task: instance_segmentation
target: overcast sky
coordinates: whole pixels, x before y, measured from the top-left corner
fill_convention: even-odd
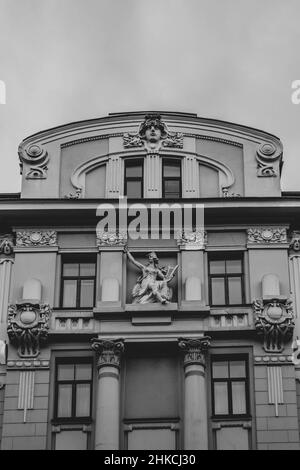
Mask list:
[[[0,192],[18,192],[20,188],[17,148],[22,139],[36,132],[68,122],[105,116],[110,112],[141,110],[163,110],[195,112],[200,116],[225,120],[258,128],[273,133],[282,139],[284,146],[283,190],[300,190],[300,105],[291,104],[292,81],[300,78],[300,0],[0,0],[0,79],[6,83],[6,105],[0,105]]]

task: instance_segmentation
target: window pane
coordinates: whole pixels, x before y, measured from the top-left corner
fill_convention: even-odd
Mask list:
[[[142,185],[141,181],[127,181],[126,188],[126,194],[128,198],[141,198],[142,196]]]
[[[180,164],[176,163],[171,164],[171,163],[169,164],[165,164],[163,168],[164,168],[164,177],[180,177]]]
[[[223,361],[221,362],[213,362],[213,378],[228,378],[228,361]]]
[[[231,383],[232,387],[232,402],[233,414],[245,414],[246,412],[246,397],[245,386],[245,382],[233,382]]]
[[[90,364],[77,364],[76,367],[76,380],[91,380],[92,376],[92,365]]]
[[[76,389],[76,416],[79,417],[83,417],[90,416],[90,385],[88,384],[77,384]]]
[[[241,273],[242,271],[242,263],[241,259],[235,259],[230,260],[226,260],[226,272],[229,273]]]
[[[142,165],[140,164],[135,164],[129,165],[130,164],[126,165],[126,177],[142,177]]]
[[[70,384],[60,384],[58,387],[58,405],[57,416],[60,417],[71,417],[72,397],[72,385]]]
[[[228,409],[228,396],[227,383],[225,382],[215,382],[214,385],[214,402],[215,414],[228,414],[229,410]]]
[[[74,365],[72,364],[62,364],[58,365],[58,379],[59,381],[64,380],[74,380]]]
[[[177,180],[165,180],[164,183],[164,189],[165,195],[171,193],[178,194],[179,196],[180,190],[180,182]]]
[[[63,285],[63,307],[67,307],[71,308],[76,307],[76,291],[77,281],[75,280],[64,280]]]
[[[242,304],[242,283],[241,278],[237,277],[229,277],[228,280],[229,301],[230,304]]]
[[[95,263],[80,263],[80,276],[94,276],[95,274]]]
[[[211,278],[212,301],[213,306],[214,305],[224,305],[225,303],[225,292],[224,279],[222,278]]]
[[[81,280],[80,287],[80,307],[92,307],[94,303],[94,280],[90,280],[89,279],[85,280]]]
[[[233,378],[242,377],[246,377],[246,366],[245,361],[230,361],[230,377]]]
[[[225,272],[225,260],[211,260],[210,263],[210,273],[213,274],[224,274]]]
[[[77,263],[64,263],[63,268],[63,274],[65,277],[70,276],[78,276],[79,274],[79,264]]]

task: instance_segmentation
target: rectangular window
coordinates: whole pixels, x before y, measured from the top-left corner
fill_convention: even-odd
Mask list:
[[[181,197],[181,160],[170,160],[164,159],[163,162],[163,182],[162,180],[163,196],[164,198],[177,199]]]
[[[233,358],[215,357],[212,358],[212,393],[213,415],[214,418],[237,418],[244,417],[249,415],[249,385],[248,362],[246,357]]]
[[[210,305],[216,306],[219,305],[240,305],[245,303],[244,288],[243,259],[241,253],[219,254],[214,254],[209,255],[209,287]]]
[[[143,161],[134,159],[135,160],[129,160],[125,161],[125,175],[124,194],[129,198],[143,198]]]
[[[83,422],[87,423],[91,421],[92,411],[92,378],[93,373],[92,368],[92,359],[88,358],[73,360],[75,359],[59,359],[56,364],[55,377],[55,395],[54,418],[57,423],[64,423],[69,422],[74,423],[79,422]]]
[[[96,262],[94,258],[78,259],[78,262],[74,261],[70,259],[64,259],[62,265],[62,278],[60,306],[63,308],[91,308],[94,306],[95,292],[96,268]]]

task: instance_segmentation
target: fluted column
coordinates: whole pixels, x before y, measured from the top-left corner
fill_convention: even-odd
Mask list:
[[[5,340],[7,336],[6,330],[7,326],[7,316],[9,297],[10,282],[11,278],[11,273],[12,265],[14,261],[12,258],[2,258],[0,261],[0,340]]]
[[[205,374],[205,352],[209,345],[210,337],[204,337],[200,338],[180,338],[178,343],[179,347],[184,353],[184,371],[185,377],[184,392],[184,450],[208,449],[208,433],[207,410],[206,385]]]
[[[119,450],[119,445],[120,408],[119,372],[121,355],[124,350],[124,344],[122,339],[110,340],[96,338],[92,340],[92,348],[97,352],[97,363],[98,375],[96,413],[95,446],[95,450]]]

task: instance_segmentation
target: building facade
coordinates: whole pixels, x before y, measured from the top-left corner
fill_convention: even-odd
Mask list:
[[[195,114],[166,112],[150,113],[114,113],[104,118],[64,125],[28,137],[18,146],[23,185],[20,194],[0,195],[0,440],[2,450],[31,449],[162,450],[209,449],[299,449],[300,365],[297,354],[300,331],[300,194],[281,192],[280,184],[283,150],[281,141],[273,135],[253,128],[199,117]]]

